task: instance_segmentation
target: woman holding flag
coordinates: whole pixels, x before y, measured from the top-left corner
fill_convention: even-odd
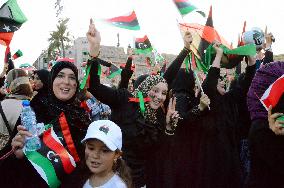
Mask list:
[[[284,187],[283,181],[284,171],[284,164],[283,159],[284,153],[284,131],[283,127],[284,121],[283,122],[284,104],[283,86],[284,82],[283,78],[284,72],[284,62],[273,62],[265,65],[258,70],[253,80],[250,88],[248,94],[247,102],[252,122],[249,135],[249,139],[251,155],[251,173],[249,187],[253,188]]]
[[[208,72],[207,77],[203,83],[203,88],[204,92],[210,99],[210,110],[201,118],[200,127],[200,131],[201,131],[198,156],[200,156],[200,163],[197,168],[198,170],[196,177],[197,177],[194,183],[196,187],[202,187],[213,188],[217,187],[228,188],[239,188],[241,183],[240,178],[239,142],[239,119],[238,104],[245,101],[247,92],[255,73],[255,58],[250,56],[248,58],[248,64],[244,78],[241,81],[239,87],[233,89],[226,92],[220,78],[220,72],[221,60],[224,52],[220,42],[216,42],[212,45],[216,52],[215,58]]]
[[[12,145],[15,151],[15,154],[19,161],[19,164],[16,170],[21,172],[16,180],[17,186],[12,187],[57,187],[68,182],[77,181],[76,179],[72,178],[76,167],[84,157],[84,148],[80,142],[84,137],[90,121],[89,117],[85,110],[79,107],[75,101],[79,87],[78,76],[78,71],[75,65],[70,62],[62,61],[56,63],[51,70],[49,80],[48,97],[40,103],[41,107],[34,108],[38,123],[44,122],[45,126],[40,137],[42,142],[39,150],[31,152],[24,152],[23,149],[25,142],[25,138],[32,135],[22,126],[18,126],[18,134],[13,138]],[[47,109],[47,113],[39,109]]]

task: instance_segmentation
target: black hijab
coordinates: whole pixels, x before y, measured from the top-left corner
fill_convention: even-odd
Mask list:
[[[43,87],[40,89],[36,91],[43,93],[47,93],[48,91],[48,87],[49,75],[49,71],[45,69],[42,69],[34,71],[34,74],[37,74],[39,78],[43,84]]]
[[[76,66],[72,63],[63,61],[62,62],[58,62],[52,67],[49,78],[48,99],[46,102],[46,104],[48,108],[48,113],[50,117],[50,121],[54,120],[55,119],[63,112],[68,120],[69,124],[85,131],[90,123],[90,119],[88,115],[75,101],[76,98],[78,93],[79,87],[78,74],[78,70]],[[54,80],[60,71],[65,68],[71,69],[74,73],[76,78],[77,85],[76,92],[72,98],[67,101],[62,101],[58,99],[55,95],[53,91],[53,84]]]

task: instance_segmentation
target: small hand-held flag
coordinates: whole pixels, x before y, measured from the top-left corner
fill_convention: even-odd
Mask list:
[[[147,54],[152,52],[153,48],[146,34],[143,38],[136,38],[135,41],[135,53],[140,54]]]
[[[108,19],[105,19],[104,21],[114,26],[126,29],[133,30],[140,30],[140,28],[137,17],[135,11],[132,11],[131,14],[129,14],[125,16],[120,16]]]
[[[173,0],[173,1],[181,15],[183,16],[194,11],[198,12],[200,14],[204,17],[205,17],[205,13],[197,9],[197,7],[195,6],[187,0]]]
[[[284,75],[281,76],[281,77],[277,79],[274,83],[272,83],[269,87],[264,93],[260,100],[266,109],[268,109],[270,105],[273,107],[275,107],[280,99],[284,92]]]
[[[17,51],[12,57],[13,61],[14,60],[22,56],[23,56],[23,54],[21,50],[17,50]]]

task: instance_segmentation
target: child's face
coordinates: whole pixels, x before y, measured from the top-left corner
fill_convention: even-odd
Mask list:
[[[99,140],[95,139],[91,139],[86,142],[85,153],[86,164],[91,172],[98,175],[106,175],[110,172],[112,171],[112,166],[113,168],[114,161],[116,161],[119,156],[119,153],[118,153],[107,148],[107,147],[104,143]]]

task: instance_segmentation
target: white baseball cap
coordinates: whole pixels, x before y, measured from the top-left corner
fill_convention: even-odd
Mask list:
[[[122,145],[122,134],[121,130],[119,126],[113,122],[109,120],[99,120],[91,123],[88,128],[87,132],[84,139],[80,142],[84,143],[86,140],[91,139],[97,139],[101,141],[112,151],[114,151],[118,149],[121,151]]]

